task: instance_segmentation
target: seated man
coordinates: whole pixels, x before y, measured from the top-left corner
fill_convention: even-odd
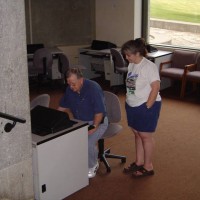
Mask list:
[[[97,141],[102,137],[108,126],[108,120],[106,116],[106,112],[105,101],[104,97],[103,92],[99,84],[94,81],[83,78],[81,71],[77,68],[70,68],[66,74],[66,78],[68,86],[67,87],[65,93],[60,102],[60,106],[59,106],[58,110],[62,111],[66,110],[71,117],[79,120],[88,122],[89,125],[88,130],[88,150],[89,168],[88,177],[90,178],[94,177],[99,166],[98,161],[98,151],[96,145]]]

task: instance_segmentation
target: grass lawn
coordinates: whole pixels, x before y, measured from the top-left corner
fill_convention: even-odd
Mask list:
[[[200,0],[150,0],[150,14],[151,18],[161,19],[172,20],[188,22],[196,23],[200,23]]]

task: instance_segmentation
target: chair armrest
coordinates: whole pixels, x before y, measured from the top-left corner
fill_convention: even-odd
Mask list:
[[[171,59],[170,61],[161,62],[160,65],[160,73],[163,67],[163,65],[168,64],[172,64],[172,63]]]
[[[197,64],[196,63],[194,64],[185,65],[185,69],[186,67],[188,71],[196,71],[197,67]]]
[[[188,64],[190,65],[185,65],[184,70],[183,78],[184,77],[185,77],[187,73],[191,71],[195,71],[197,67],[197,64]]]

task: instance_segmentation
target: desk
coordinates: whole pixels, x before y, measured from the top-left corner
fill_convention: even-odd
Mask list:
[[[114,66],[112,58],[110,51],[110,49],[98,50],[92,50],[89,48],[82,48],[81,50],[80,48],[79,58],[80,64],[85,66],[88,69],[84,71],[84,75],[85,77],[90,79],[95,78],[100,76],[96,71],[96,70],[100,71],[100,70],[105,73],[105,79],[110,81],[110,86],[119,85],[124,84],[123,75],[124,74],[116,74],[114,71]],[[147,58],[156,64],[159,71],[160,63],[162,62],[170,60],[171,56],[172,56],[172,52],[158,50],[158,51],[150,53],[147,54]],[[161,89],[165,89],[171,85],[170,80],[166,78],[162,78],[161,83]],[[93,66],[95,65],[92,63],[96,63],[95,69]],[[120,47],[116,49],[120,50]],[[99,68],[98,66],[99,63]]]
[[[88,132],[87,130],[88,124],[84,122],[79,121],[75,124],[72,127],[57,133],[47,135],[42,137],[34,134],[32,134],[33,160],[33,172],[34,186],[35,200],[60,200],[81,189],[89,184],[88,175]]]
[[[158,68],[159,71],[160,69],[160,64],[161,62],[165,62],[171,60],[172,52],[168,51],[164,51],[158,50],[158,51],[150,53],[147,54],[147,58],[156,64]],[[161,79],[161,83],[160,90],[166,89],[167,88],[171,86],[171,80],[167,78],[162,77]],[[164,68],[166,68],[170,65],[165,65]]]
[[[109,81],[110,81],[110,86],[120,85],[124,84],[123,74],[118,74],[114,72],[114,66],[111,54],[109,49],[99,50],[92,50],[89,48],[81,48],[79,52],[79,60],[80,64],[86,67],[86,70],[83,71],[84,76],[89,79],[95,78],[101,76],[101,75],[97,73],[100,71],[104,73],[105,73],[105,79]]]
[[[58,48],[56,47],[51,47],[47,49],[51,50],[50,51],[53,57],[53,63],[52,67],[49,71],[48,74],[49,72],[49,78],[53,80],[57,79],[61,79],[62,77],[59,71],[58,70],[58,54],[64,53]],[[33,68],[33,58],[34,54],[32,53],[28,53],[27,56],[28,60],[29,76],[33,76],[36,74],[31,74],[31,68]]]

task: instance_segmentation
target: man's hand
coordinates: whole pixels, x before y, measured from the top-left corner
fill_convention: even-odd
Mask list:
[[[97,127],[93,125],[89,125],[88,128],[88,133],[89,135],[92,134],[96,131]]]

